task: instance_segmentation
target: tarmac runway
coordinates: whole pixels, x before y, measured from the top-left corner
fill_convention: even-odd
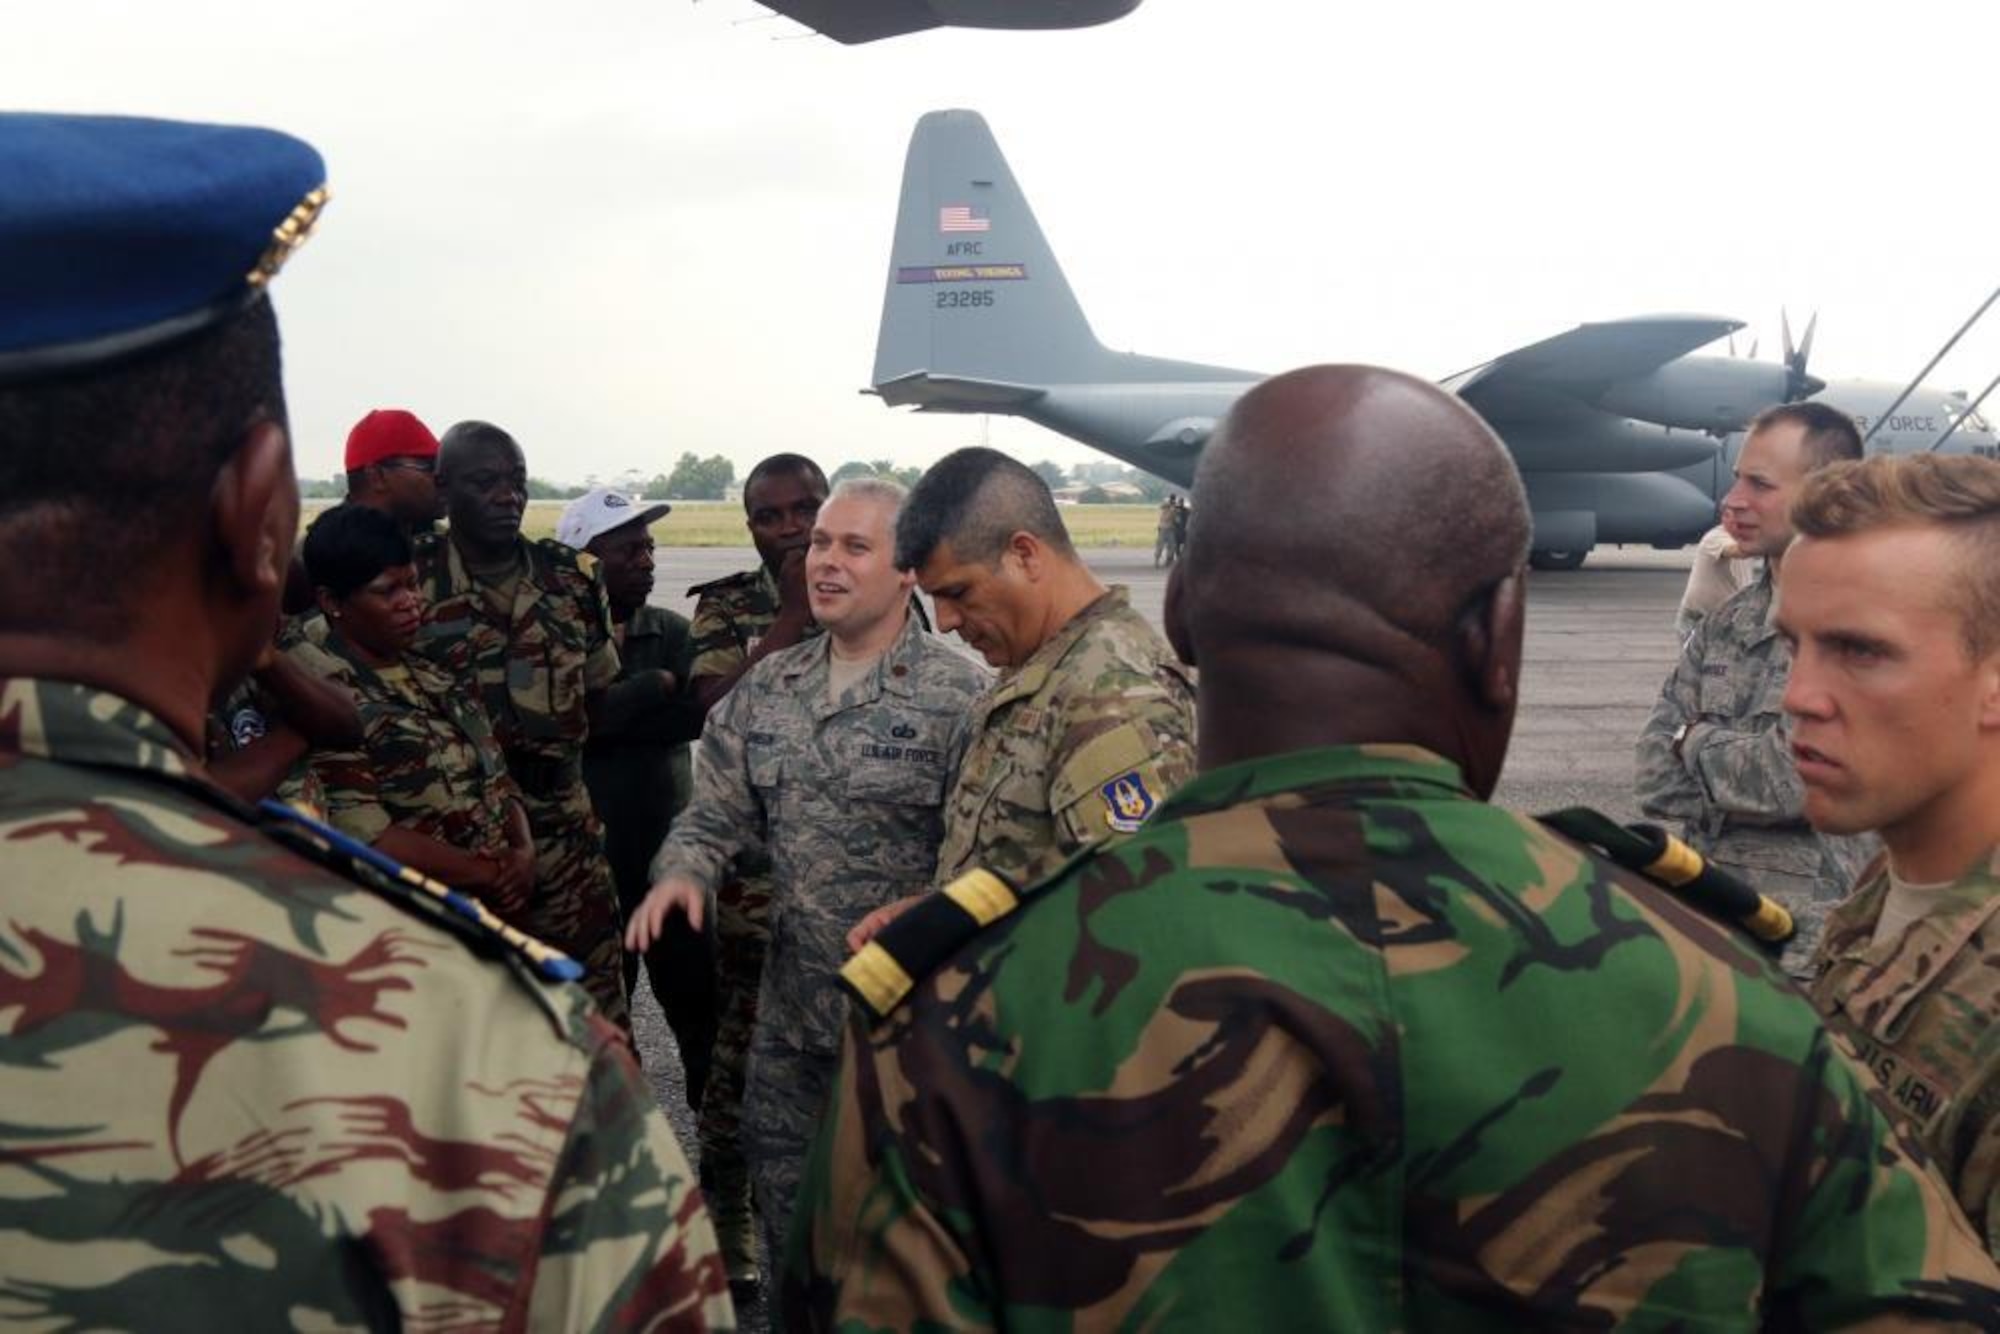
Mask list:
[[[1523,672],[1523,701],[1496,801],[1516,809],[1537,813],[1575,804],[1589,804],[1621,820],[1639,819],[1632,793],[1633,745],[1678,651],[1673,622],[1692,554],[1600,547],[1582,571],[1531,573]],[[686,588],[754,565],[755,552],[750,547],[662,549],[653,603],[687,614],[694,608]],[[682,1095],[678,1057],[663,1020],[642,983],[634,1008],[639,1047],[662,1102],[693,1156],[693,1127]],[[1145,549],[1087,549],[1085,559],[1105,582],[1129,586],[1134,606],[1158,627],[1167,579]],[[745,1329],[761,1328],[761,1309],[743,1310]]]
[[[1594,805],[1621,819],[1639,819],[1631,797],[1632,745],[1678,652],[1673,624],[1691,556],[1687,551],[1599,548],[1582,571],[1532,573],[1523,672],[1523,703],[1497,799],[1503,804],[1535,812],[1578,803]],[[695,599],[683,595],[688,587],[755,565],[753,548],[663,548],[653,603],[690,615]],[[1129,586],[1134,606],[1158,628],[1166,583],[1165,571],[1153,569],[1149,551],[1131,548],[1085,550],[1086,560],[1105,582]]]

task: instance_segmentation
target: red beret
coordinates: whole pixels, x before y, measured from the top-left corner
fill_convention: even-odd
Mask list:
[[[350,472],[396,457],[432,458],[439,452],[438,439],[425,424],[412,413],[401,409],[377,409],[368,413],[352,428],[346,442],[345,469]]]

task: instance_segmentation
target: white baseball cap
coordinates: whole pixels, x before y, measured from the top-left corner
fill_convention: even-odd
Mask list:
[[[650,523],[670,512],[671,506],[663,502],[645,503],[609,488],[599,487],[568,503],[561,514],[556,531],[557,540],[579,550],[599,535],[635,522]]]

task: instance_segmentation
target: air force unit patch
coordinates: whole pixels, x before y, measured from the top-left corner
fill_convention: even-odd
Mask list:
[[[1104,784],[1099,790],[1106,804],[1106,821],[1110,828],[1121,833],[1135,833],[1157,805],[1157,800],[1138,771],[1133,769]]]

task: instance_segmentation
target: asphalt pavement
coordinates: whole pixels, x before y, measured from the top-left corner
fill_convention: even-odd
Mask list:
[[[1633,744],[1677,655],[1674,620],[1691,553],[1600,548],[1581,571],[1531,573],[1522,681],[1523,700],[1496,800],[1513,808],[1537,813],[1574,804],[1589,804],[1621,820],[1639,819],[1632,794]],[[640,1051],[659,1097],[693,1158],[694,1140],[672,1038],[641,976],[633,1018]],[[689,615],[695,603],[687,588],[755,565],[755,549],[745,548],[673,548],[660,551],[653,603]],[[1086,549],[1085,561],[1108,583],[1128,586],[1134,607],[1159,627],[1167,574],[1154,568],[1145,549]],[[761,1307],[742,1310],[745,1330],[763,1328]]]

